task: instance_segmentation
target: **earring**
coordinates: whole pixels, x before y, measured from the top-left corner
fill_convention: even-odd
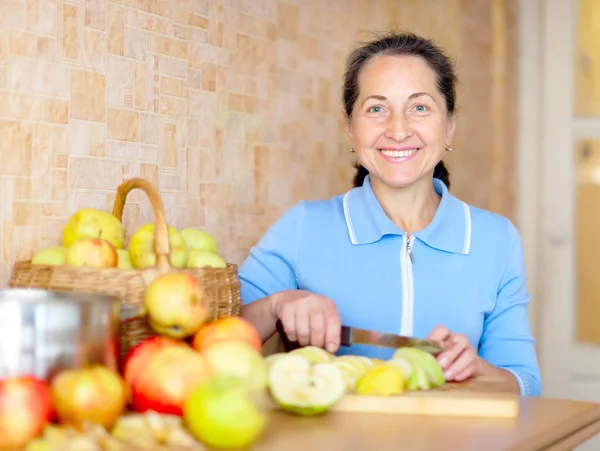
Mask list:
[[[354,153],[355,151],[353,147],[351,147],[350,150],[351,153]]]
[[[451,148],[448,144],[447,146],[446,144],[445,149],[447,152],[452,152],[452,146]]]

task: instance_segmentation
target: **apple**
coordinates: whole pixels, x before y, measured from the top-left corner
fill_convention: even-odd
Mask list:
[[[246,449],[260,438],[267,423],[267,413],[253,400],[253,395],[243,381],[231,376],[219,376],[206,381],[193,390],[185,403],[183,416],[186,427],[197,440],[211,448],[224,449]]]
[[[36,253],[31,262],[32,264],[49,265],[62,265],[65,263],[66,251],[66,247],[62,246],[53,246],[48,248],[43,249]]]
[[[226,268],[227,265],[224,259],[218,255],[212,252],[204,250],[198,249],[192,249],[189,253],[187,264],[187,268],[200,268],[205,267],[222,268]]]
[[[240,316],[227,316],[205,323],[196,333],[193,338],[192,345],[197,351],[202,352],[213,344],[220,341],[231,341],[236,340],[243,341],[249,344],[259,352],[262,350],[262,341],[257,329],[251,322]]]
[[[67,265],[78,267],[86,267],[103,268],[116,267],[118,263],[118,255],[115,247],[109,242],[105,240],[97,238],[83,238],[73,242],[66,252],[65,261]]]
[[[197,279],[188,274],[178,273],[169,273],[155,278],[147,288],[144,299],[144,303],[148,316],[149,325],[160,334],[180,339],[193,335],[202,325],[206,320],[209,314],[209,302],[204,288]]]
[[[41,434],[48,423],[52,420],[53,414],[51,395],[47,383],[30,374],[22,376],[0,379],[0,449],[22,448],[33,439]]]
[[[90,208],[84,208],[72,215],[63,229],[62,236],[63,245],[68,248],[76,241],[83,238],[100,238],[108,241],[114,246],[119,249],[124,249],[124,229],[122,223],[113,215],[101,210]]]
[[[162,336],[154,336],[138,343],[132,348],[130,350],[126,357],[123,375],[127,384],[131,386],[136,378],[140,373],[142,368],[146,365],[147,361],[155,355],[157,351],[166,347],[171,347],[176,346],[185,347],[189,346],[185,342]]]
[[[124,370],[125,378],[131,389],[131,400],[134,410],[141,412],[152,410],[159,413],[182,416],[183,405],[190,392],[201,383],[212,375],[211,369],[203,356],[195,351],[184,342],[165,337],[161,339],[144,341],[135,346],[127,357]]]
[[[155,251],[155,223],[149,223],[140,227],[133,235],[130,241],[129,248],[129,252],[130,260],[134,268],[139,269],[155,266],[157,257]],[[188,251],[183,238],[178,230],[172,226],[168,226],[168,239],[170,247],[170,253],[169,257],[171,265],[176,268],[185,268],[188,258]]]
[[[117,263],[118,268],[123,269],[133,269],[133,267],[131,263],[128,251],[123,249],[117,249],[118,259],[118,265]]]
[[[217,243],[213,236],[204,231],[197,229],[192,228],[188,228],[180,231],[183,237],[188,248],[189,249],[194,249],[205,250],[216,254],[218,251]]]
[[[269,369],[267,364],[263,358],[261,353],[248,343],[241,341],[219,341],[214,343],[202,352],[212,371],[215,375],[232,376],[240,378],[251,390],[260,390],[266,388],[268,384],[268,375]]]
[[[58,418],[61,423],[82,430],[87,422],[97,424],[105,428],[110,428],[125,410],[129,394],[127,385],[121,376],[116,372],[100,365],[94,365],[89,367],[65,370],[58,373],[52,381],[51,386],[52,397]]]

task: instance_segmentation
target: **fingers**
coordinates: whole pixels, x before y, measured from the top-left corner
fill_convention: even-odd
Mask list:
[[[333,353],[337,351],[340,345],[341,335],[341,321],[337,310],[334,305],[333,308],[328,310],[325,314],[326,322],[325,345],[328,352]]]
[[[444,341],[450,338],[451,334],[450,330],[444,326],[440,325],[439,325],[434,328],[430,334],[429,333],[428,339],[434,341]]]
[[[288,339],[303,346],[311,345],[319,347],[326,347],[330,352],[334,352],[339,348],[341,324],[337,309],[332,301],[321,296],[312,295],[289,300],[281,305],[279,314],[283,327]]]
[[[310,343],[311,345],[319,347],[325,347],[325,337],[326,325],[324,312],[321,310],[312,311],[309,317]]]
[[[471,347],[467,347],[449,367],[445,372],[445,376],[446,380],[453,380],[459,382],[471,377],[475,373],[477,356],[475,350]]]

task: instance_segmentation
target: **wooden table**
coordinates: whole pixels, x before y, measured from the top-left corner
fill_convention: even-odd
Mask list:
[[[269,427],[263,438],[251,449],[263,451],[303,451],[307,449],[334,451],[382,451],[391,450],[430,451],[489,451],[570,450],[600,432],[600,408],[599,404],[540,398],[524,397],[520,399],[521,409],[518,419],[496,419],[345,413],[329,413],[323,417],[301,418],[273,410]],[[458,390],[484,392],[496,392],[503,388],[496,382],[474,380],[460,385],[449,384],[444,390]]]

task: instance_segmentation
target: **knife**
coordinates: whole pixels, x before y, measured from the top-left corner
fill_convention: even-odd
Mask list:
[[[371,345],[390,348],[414,347],[433,354],[441,352],[444,348],[443,343],[434,341],[384,333],[369,330],[345,326],[341,326],[341,336],[340,345],[348,347],[354,344],[358,344]],[[298,343],[289,341],[286,335],[280,320],[277,320],[276,327],[283,340],[286,351],[289,351],[301,347]]]

